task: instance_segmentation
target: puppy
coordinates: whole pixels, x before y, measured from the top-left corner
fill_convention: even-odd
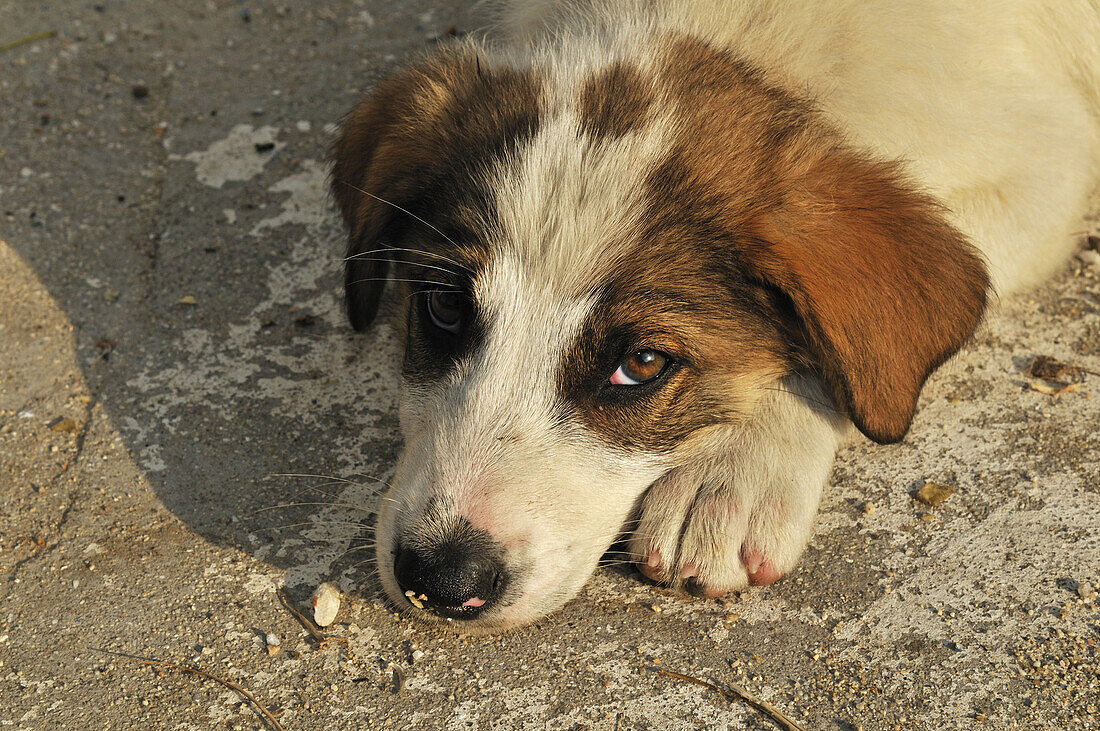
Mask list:
[[[574,597],[619,534],[647,577],[708,596],[775,581],[792,569],[803,550],[837,449],[853,427],[878,443],[904,437],[925,379],[972,336],[992,293],[1007,295],[1045,277],[1072,252],[1100,154],[1100,0],[607,0],[517,0],[500,6],[495,41],[466,41],[428,56],[383,82],[346,118],[334,148],[332,190],[349,232],[345,298],[352,326],[363,331],[375,318],[386,278],[394,285],[405,346],[400,420],[405,446],[377,520],[377,567],[387,594],[427,619],[458,621],[466,631],[490,631],[534,621]]]

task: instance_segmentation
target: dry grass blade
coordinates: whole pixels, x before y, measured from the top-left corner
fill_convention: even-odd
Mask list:
[[[654,668],[653,671],[659,674],[701,686],[715,691],[728,698],[742,701],[758,709],[786,731],[806,731],[804,727],[786,715],[769,703],[752,695],[736,684],[729,683],[727,689],[710,682],[694,677],[668,670]]]
[[[0,52],[4,52],[26,44],[55,37],[58,32],[51,30],[27,36],[14,41],[9,42],[0,46]]]
[[[142,665],[171,669],[198,676],[218,683],[236,692],[250,704],[265,723],[276,731],[286,731],[285,727],[275,717],[254,695],[233,681],[222,678],[195,667],[166,661],[136,657],[129,655],[101,650],[101,652]]]
[[[276,589],[277,596],[283,605],[299,622],[317,643],[324,644],[329,639],[317,626],[294,607],[286,595],[283,587],[279,585]]]

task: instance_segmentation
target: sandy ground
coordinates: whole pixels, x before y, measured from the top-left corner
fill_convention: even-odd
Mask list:
[[[0,53],[0,729],[262,728],[262,721],[237,693],[210,680],[135,664],[128,656],[191,664],[250,690],[288,729],[775,729],[755,708],[655,672],[665,668],[723,684],[736,683],[814,729],[1098,728],[1100,601],[1088,586],[1100,585],[1100,377],[1091,375],[1059,396],[1034,391],[1024,369],[1042,354],[1100,373],[1100,269],[1076,261],[1034,295],[1007,303],[963,354],[931,379],[910,437],[894,447],[853,446],[841,454],[808,552],[795,574],[772,587],[722,601],[695,600],[652,587],[622,566],[602,569],[576,600],[541,624],[499,637],[467,639],[412,623],[380,600],[370,576],[369,526],[378,480],[387,478],[397,450],[393,338],[383,325],[362,337],[348,331],[339,308],[340,229],[325,197],[325,151],[336,119],[382,75],[451,26],[472,27],[466,2],[330,0],[307,3],[117,0],[29,3],[0,0],[0,45],[46,30],[57,34]],[[279,584],[300,604],[321,579],[348,592],[328,643],[311,639],[275,597]],[[933,510],[914,497],[927,480],[955,489]],[[282,651],[267,652],[267,634],[278,636]]]

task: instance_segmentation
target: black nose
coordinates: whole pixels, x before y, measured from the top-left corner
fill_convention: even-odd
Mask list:
[[[454,538],[429,547],[397,547],[394,568],[396,579],[401,590],[413,605],[453,619],[472,619],[487,609],[500,598],[505,582],[503,563],[498,556],[497,545],[486,534],[483,538],[476,535]]]

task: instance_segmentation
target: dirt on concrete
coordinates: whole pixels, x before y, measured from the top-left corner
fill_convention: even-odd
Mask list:
[[[0,405],[0,729],[263,728],[264,722],[238,692],[207,679],[133,662],[135,657],[193,665],[251,691],[287,729],[772,729],[772,721],[744,703],[654,672],[664,669],[743,687],[812,729],[1100,728],[1100,502],[1100,378],[1087,374],[1060,394],[1033,389],[1027,366],[1040,354],[1100,373],[1100,270],[1087,255],[1035,293],[1004,304],[969,347],[930,380],[910,436],[893,446],[854,445],[840,455],[809,550],[795,573],[771,587],[712,601],[672,594],[609,562],[568,607],[535,626],[496,637],[465,638],[414,623],[384,602],[371,578],[370,520],[375,501],[397,455],[395,341],[385,324],[361,336],[347,328],[340,307],[341,230],[326,195],[326,149],[338,118],[385,73],[447,32],[477,27],[468,2],[84,0],[49,4],[0,1]],[[312,639],[275,596],[281,584],[300,606],[324,579],[345,593],[330,643]],[[917,498],[926,482],[954,491],[934,507]]]

